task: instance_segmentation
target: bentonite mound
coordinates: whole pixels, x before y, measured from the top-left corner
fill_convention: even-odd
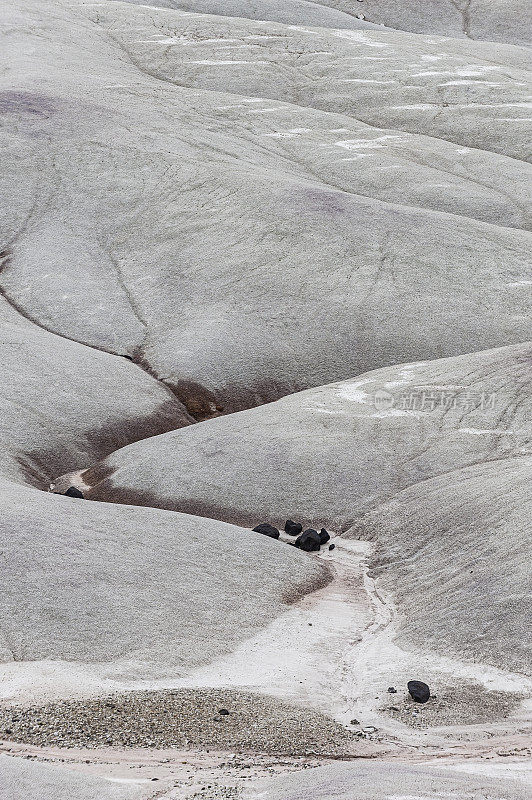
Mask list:
[[[106,455],[124,444],[187,424],[192,420],[183,406],[164,385],[151,378],[131,362],[54,335],[21,318],[0,298],[0,328],[2,357],[0,361],[0,473],[15,480],[22,480],[46,488],[55,476],[91,463],[96,453]]]
[[[63,765],[59,767],[12,757],[2,754],[0,758],[0,796],[14,800],[62,800],[68,798],[72,800],[145,800],[146,794],[135,786],[124,784],[114,783],[101,777],[84,774]]]
[[[272,404],[167,433],[123,448],[83,474],[84,480],[93,486],[92,499],[143,503],[199,513],[242,524],[266,518],[283,526],[287,507],[308,528],[318,519],[335,530],[346,529],[361,514],[398,492],[421,481],[473,464],[530,453],[532,395],[529,381],[532,350],[530,343],[447,359],[399,365],[290,396]]]
[[[242,0],[152,0],[151,6],[219,16],[232,16],[257,20],[280,22],[288,25],[309,26],[353,30],[374,29],[383,26],[392,29],[459,38],[477,39],[514,44],[529,44],[532,19],[529,4],[524,0],[427,0],[311,0],[261,0],[260,4]],[[132,4],[147,5],[141,0],[124,0]]]
[[[0,703],[146,687],[155,689],[225,686],[279,695],[298,703],[285,729],[279,720],[284,755],[318,759],[311,746],[333,725],[381,763],[339,765],[271,779],[260,790],[253,769],[245,781],[237,752],[204,783],[195,780],[206,764],[161,759],[168,783],[150,785],[145,766],[73,757],[64,771],[1,757],[0,795],[34,800],[139,800],[176,792],[201,797],[300,800],[339,798],[517,799],[524,771],[515,765],[527,752],[524,704],[529,666],[528,586],[531,453],[530,100],[529,4],[522,0],[139,0],[132,1],[10,0],[2,6],[0,92],[0,555]],[[260,751],[262,731],[277,724],[263,703],[240,730],[231,711],[207,720],[194,742],[199,748],[253,742]],[[467,757],[476,775],[384,763],[400,749],[401,758]],[[421,705],[400,694],[410,679],[427,679],[432,697]],[[217,738],[219,718],[235,726],[233,738]],[[309,708],[338,718],[326,723],[304,718]],[[513,777],[500,789],[485,770]],[[132,726],[148,746],[150,722]],[[104,742],[102,730],[84,742],[90,748]],[[122,781],[72,773],[73,766]],[[168,744],[163,703],[161,738]]]
[[[273,404],[166,434],[126,447],[83,475],[85,480],[96,483],[89,495],[92,499],[155,505],[245,524],[250,514],[281,521],[288,507],[299,520],[323,520],[334,530],[350,528],[355,520],[361,520],[350,534],[377,542],[376,564],[386,566],[385,580],[407,612],[403,627],[410,642],[485,660],[491,664],[527,671],[528,650],[527,578],[530,542],[528,536],[531,426],[530,345],[522,345],[444,360],[398,366],[285,398]],[[486,592],[493,598],[486,606]],[[169,493],[168,485],[180,487]]]
[[[330,580],[326,568],[295,550],[245,529],[211,520],[156,510],[99,504],[48,494],[2,482],[0,536],[3,563],[2,616],[0,644],[5,661],[47,659],[101,663],[115,659],[129,660],[131,677],[149,673],[155,676],[205,663],[230,650],[287,609],[286,603]]]
[[[532,456],[515,456],[490,461],[450,472],[415,485],[401,492],[369,514],[348,534],[375,541],[378,549],[373,562],[374,571],[393,592],[405,615],[403,634],[410,640],[436,650],[512,669],[517,672],[529,672],[532,654],[529,633],[528,597],[530,586],[529,567],[529,523],[532,513]]]
[[[259,790],[245,794],[245,800],[332,800],[390,800],[394,798],[405,800],[417,800],[423,798],[427,800],[526,800],[527,788],[478,776],[456,773],[447,770],[394,763],[370,763],[366,762],[357,764],[334,764],[264,781]]]
[[[334,8],[334,4],[321,3],[310,0],[261,0],[260,5],[246,0],[153,0],[150,6],[220,16],[246,18],[256,20],[279,22],[287,25],[316,26],[337,29],[357,30],[374,28],[375,26],[348,12]],[[130,3],[140,5],[147,5],[141,0],[124,0]]]
[[[363,14],[365,19],[377,24],[383,24],[396,29],[443,36],[462,37],[514,44],[529,44],[532,19],[530,7],[526,0],[429,0],[402,0],[398,2],[394,0],[315,0],[320,5],[336,9],[349,14]]]
[[[525,50],[450,39],[444,49],[437,39],[397,31],[351,31],[267,24],[247,19],[188,13],[115,2],[67,5],[41,1],[7,13],[12,30],[7,45],[12,72],[6,72],[0,103],[9,124],[3,161],[4,243],[0,288],[14,306],[40,326],[88,345],[127,355],[172,386],[193,417],[198,420],[276,399],[281,395],[395,363],[449,356],[530,339],[530,299],[523,287],[528,265],[524,104],[528,95]],[[34,48],[29,65],[16,60],[25,46]]]

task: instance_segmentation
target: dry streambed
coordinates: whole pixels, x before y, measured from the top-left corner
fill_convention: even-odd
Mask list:
[[[20,706],[0,706],[0,739],[39,747],[80,748],[182,748],[327,757],[360,756],[371,748],[393,748],[400,742],[426,749],[428,728],[432,745],[443,738],[460,740],[466,728],[482,725],[483,730],[470,730],[474,740],[489,731],[509,735],[521,717],[513,713],[527,695],[523,682],[508,682],[513,675],[484,676],[481,670],[427,655],[407,653],[395,645],[397,613],[390,599],[378,591],[366,568],[370,550],[367,543],[333,537],[337,548],[319,555],[330,567],[335,578],[323,588],[302,598],[263,631],[242,643],[235,651],[181,679],[176,676],[169,685],[163,681],[129,681],[111,690],[101,684],[99,696],[36,703],[28,694],[19,696]],[[433,694],[427,704],[414,703],[406,691],[406,681],[414,676],[429,680]]]

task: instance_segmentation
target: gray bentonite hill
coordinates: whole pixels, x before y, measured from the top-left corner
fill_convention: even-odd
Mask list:
[[[102,0],[7,0],[1,9],[0,140],[0,800],[523,800],[530,792],[531,735],[532,301],[530,186],[530,6],[522,0]]]

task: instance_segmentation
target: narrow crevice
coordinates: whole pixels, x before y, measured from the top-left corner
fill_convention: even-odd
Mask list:
[[[60,332],[38,319],[24,308],[0,283],[0,295],[11,308],[23,319],[45,332],[49,334],[83,347],[117,357],[127,359],[144,372],[152,379],[158,382],[167,394],[171,395],[173,401],[177,401],[184,407],[178,393],[172,385],[160,378],[141,354],[141,350],[137,349],[133,354],[116,352],[105,347],[84,341]],[[9,264],[12,254],[4,249],[0,254],[0,275],[5,267]],[[198,420],[189,415],[191,423]]]
[[[213,392],[193,381],[179,380],[175,384],[167,378],[160,377],[146,358],[142,347],[138,347],[131,356],[127,356],[140,368],[169,391],[176,400],[183,406],[193,422],[202,422],[221,415],[226,408],[220,404]]]
[[[124,278],[122,271],[117,260],[107,250],[107,255],[114,269],[117,281],[124,295],[127,300],[133,314],[137,320],[146,331],[148,327],[148,323],[138,303],[132,293]]]
[[[461,16],[461,23],[462,31],[467,38],[473,39],[470,30],[471,21],[470,12],[471,0],[465,0],[462,5],[459,0],[451,0],[452,4]]]
[[[114,267],[118,283],[131,308],[132,313],[144,329],[143,342],[129,354],[123,356],[131,361],[162,386],[185,408],[190,417],[190,422],[200,422],[220,415],[224,410],[224,406],[219,403],[213,393],[199,384],[191,381],[178,380],[176,384],[167,379],[160,376],[152,366],[146,356],[146,350],[149,333],[149,325],[140,305],[132,293],[125,280],[118,261],[108,253],[109,258]]]
[[[55,330],[50,326],[35,317],[22,306],[7,290],[0,282],[0,295],[13,310],[20,316],[28,322],[48,333],[58,337],[89,348],[112,355],[118,356],[122,355],[104,347],[81,341]],[[12,254],[9,250],[2,250],[0,253],[0,275],[11,262]]]
[[[20,317],[45,332],[80,346],[130,361],[160,385],[173,402],[177,401],[182,410],[182,414],[190,424],[205,421],[229,413],[234,413],[249,407],[246,403],[241,407],[236,404],[229,407],[218,398],[213,391],[192,380],[186,379],[179,379],[175,382],[160,376],[146,357],[145,349],[148,332],[148,324],[135,300],[124,281],[117,264],[113,261],[117,273],[117,277],[135,317],[142,325],[145,331],[144,342],[129,352],[120,352],[75,338],[59,331],[48,325],[26,310],[6,289],[0,282],[0,295],[6,302]],[[12,257],[11,251],[5,249],[0,252],[0,275],[9,264]]]

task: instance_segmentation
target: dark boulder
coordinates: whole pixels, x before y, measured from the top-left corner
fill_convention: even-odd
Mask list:
[[[414,680],[407,683],[407,688],[409,693],[413,700],[420,703],[424,703],[428,701],[430,697],[430,691],[429,687],[426,683],[419,681]]]
[[[67,489],[67,491],[63,494],[68,497],[84,499],[84,495],[83,494],[80,490],[75,487],[72,486]]]
[[[329,546],[329,551],[331,551],[335,549],[335,544],[333,543],[332,542]]]
[[[269,524],[263,523],[265,524],[260,524],[253,528],[253,532],[258,532],[271,538],[278,539],[280,535],[279,530],[273,526]]]
[[[321,545],[319,533],[313,529],[306,529],[296,540],[295,545],[299,548],[307,552],[319,551]]]
[[[327,543],[330,539],[330,535],[325,528],[322,528],[319,535],[320,537],[320,542],[322,545]]]
[[[291,536],[297,536],[301,533],[303,529],[301,524],[297,523],[292,520],[287,520],[285,524],[284,529],[287,534]]]
[[[393,694],[397,693],[397,689],[396,691],[395,687],[388,687],[387,692],[391,694]]]

